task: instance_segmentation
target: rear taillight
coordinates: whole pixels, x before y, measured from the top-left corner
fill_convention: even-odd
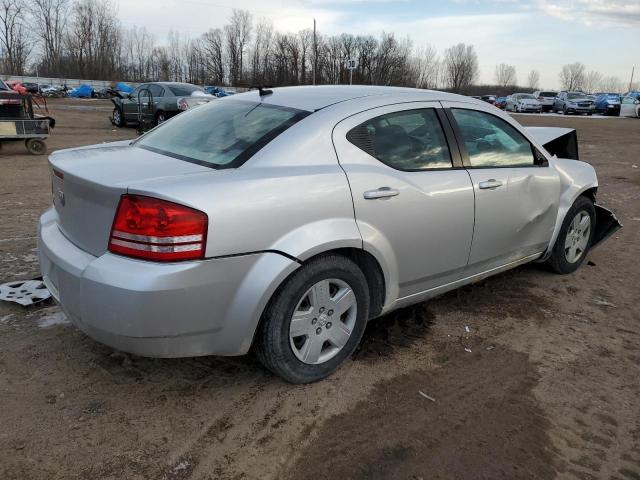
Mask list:
[[[121,196],[112,227],[108,249],[114,253],[154,261],[175,261],[204,258],[208,218],[205,213],[176,203],[150,197],[126,194]]]
[[[543,96],[539,96],[538,99],[538,101],[544,101],[544,97]]]
[[[187,102],[184,98],[180,98],[177,103],[178,110],[180,111],[184,111],[188,109],[189,107]]]

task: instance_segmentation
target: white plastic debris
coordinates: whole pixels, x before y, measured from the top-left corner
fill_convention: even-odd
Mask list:
[[[596,298],[594,301],[595,304],[604,306],[613,307],[614,307],[615,309],[616,305],[603,299]]]
[[[468,333],[472,332],[471,331],[469,326],[465,326],[465,331]]]
[[[59,325],[65,325],[71,323],[63,312],[58,306],[51,307],[42,309],[37,312],[39,316],[37,323],[40,328],[48,328]]]
[[[423,397],[433,402],[436,402],[435,398],[432,397],[421,391],[417,392]]]
[[[29,306],[43,301],[51,297],[51,294],[41,280],[29,280],[25,281],[21,281],[5,283],[0,285],[0,300],[15,302],[23,306]]]
[[[464,348],[464,351],[470,353],[472,353],[472,350],[468,348]]]

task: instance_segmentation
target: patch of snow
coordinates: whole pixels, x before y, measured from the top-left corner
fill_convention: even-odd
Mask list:
[[[33,254],[29,254],[25,255],[22,255],[22,260],[25,262],[29,263],[33,263],[38,262],[38,258],[37,255]]]
[[[12,318],[16,315],[14,314],[9,314],[0,318],[0,324],[2,324],[6,323]]]
[[[41,328],[47,328],[58,325],[64,325],[70,323],[63,311],[59,307],[55,306],[53,307],[46,308],[37,312],[40,316],[37,320],[38,326]]]

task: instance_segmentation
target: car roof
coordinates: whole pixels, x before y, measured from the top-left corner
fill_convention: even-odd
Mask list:
[[[365,97],[386,97],[390,103],[412,101],[461,101],[469,103],[485,104],[480,100],[475,100],[470,97],[437,91],[403,87],[371,86],[325,85],[321,86],[304,86],[271,88],[273,93],[260,97],[258,89],[232,96],[236,99],[262,101],[262,103],[309,111],[313,112],[339,103]]]

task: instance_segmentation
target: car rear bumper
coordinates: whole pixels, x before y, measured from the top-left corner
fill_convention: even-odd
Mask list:
[[[94,339],[111,347],[138,355],[156,357],[178,357],[208,355],[236,355],[246,353],[250,347],[255,329],[266,304],[278,285],[297,267],[298,263],[280,254],[270,252],[185,262],[161,263],[142,261],[108,253],[95,257],[76,246],[59,231],[56,212],[51,208],[41,216],[38,228],[38,253],[44,281],[73,324]]]
[[[572,113],[594,113],[595,109],[594,107],[571,107],[567,106],[565,111]]]

